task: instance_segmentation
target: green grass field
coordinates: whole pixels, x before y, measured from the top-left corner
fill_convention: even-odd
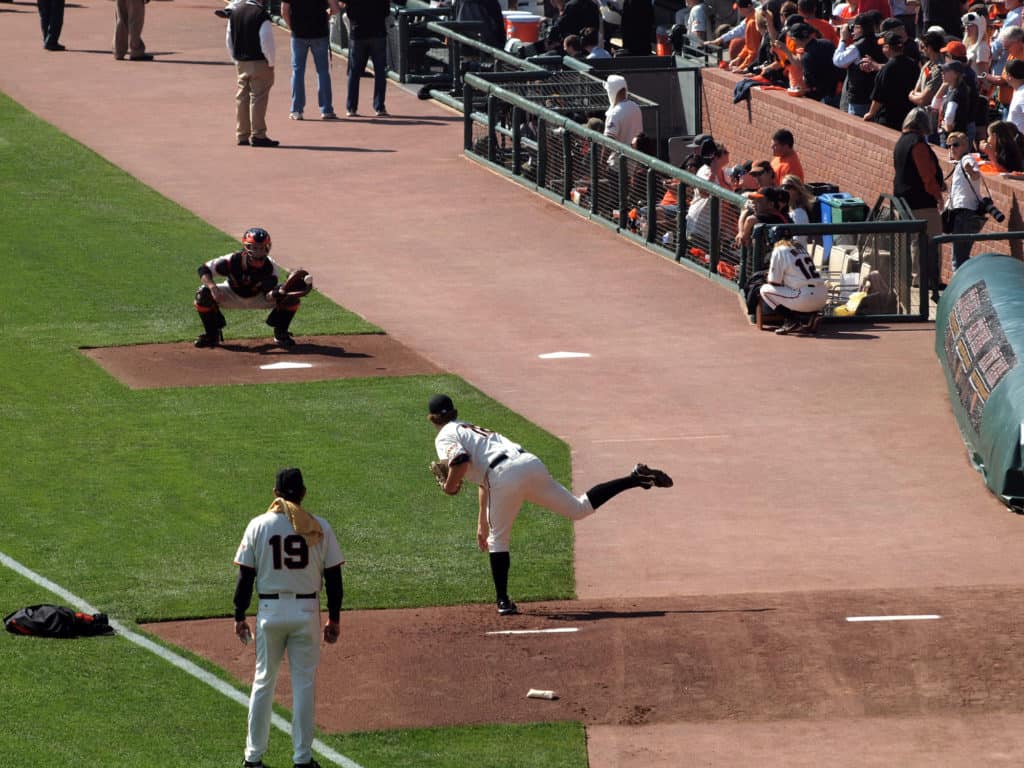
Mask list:
[[[217,231],[0,95],[0,222],[9,293],[0,309],[4,342],[0,349],[5,507],[0,519],[0,551],[124,622],[229,616],[234,579],[233,554],[248,519],[266,508],[276,469],[287,464],[302,467],[309,490],[307,508],[330,519],[346,556],[346,610],[487,602],[493,599],[487,563],[475,546],[475,494],[442,497],[424,467],[433,454],[433,429],[425,422],[425,401],[436,391],[450,392],[466,417],[514,436],[542,455],[557,478],[569,479],[569,455],[566,446],[451,375],[306,383],[129,391],[79,352],[81,347],[191,339],[200,329],[192,305],[198,263],[235,248],[235,235]],[[245,738],[245,709],[122,637],[60,642],[2,635],[0,657],[5,689],[0,704],[0,754],[13,765],[238,766]],[[353,734],[321,738],[364,766],[579,767],[587,764],[583,726],[566,723]],[[572,597],[572,526],[555,515],[528,509],[517,522],[513,593],[522,600]],[[375,327],[314,292],[304,303],[294,325],[299,334],[377,332]],[[59,599],[15,573],[0,567],[0,612]],[[266,336],[262,312],[228,314],[232,336]],[[274,732],[268,766],[291,765],[288,738]]]

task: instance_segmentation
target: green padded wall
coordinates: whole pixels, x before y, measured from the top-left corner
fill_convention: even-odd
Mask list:
[[[982,474],[989,489],[1008,503],[1018,505],[1024,501],[1024,475],[1021,468],[1021,445],[1024,420],[1024,366],[1018,364],[1024,352],[1024,262],[997,254],[985,254],[971,259],[956,272],[948,288],[944,291],[937,309],[935,350],[945,373],[953,412],[973,463]]]

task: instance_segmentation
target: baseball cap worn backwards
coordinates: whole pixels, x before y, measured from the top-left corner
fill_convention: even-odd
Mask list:
[[[437,394],[431,398],[428,404],[428,410],[429,414],[442,416],[455,410],[453,402],[449,396],[445,394]]]
[[[301,495],[305,488],[302,475],[301,470],[297,468],[283,468],[277,474],[275,483],[275,487],[284,497],[293,497]]]

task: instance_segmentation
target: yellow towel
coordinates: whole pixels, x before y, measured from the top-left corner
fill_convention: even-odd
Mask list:
[[[294,530],[305,538],[308,544],[313,545],[318,544],[323,536],[322,528],[317,520],[300,506],[282,498],[275,498],[268,511],[280,514],[287,514]]]
[[[844,305],[836,308],[834,311],[834,316],[845,317],[855,315],[858,309],[860,304],[868,295],[866,291],[858,291],[850,296],[848,302]]]

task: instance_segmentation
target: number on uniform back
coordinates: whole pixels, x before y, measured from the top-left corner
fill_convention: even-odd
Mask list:
[[[303,536],[296,534],[291,534],[284,537],[277,535],[270,538],[268,543],[272,551],[274,570],[279,570],[283,568],[291,570],[300,570],[306,568],[309,563],[309,551],[307,542]]]

